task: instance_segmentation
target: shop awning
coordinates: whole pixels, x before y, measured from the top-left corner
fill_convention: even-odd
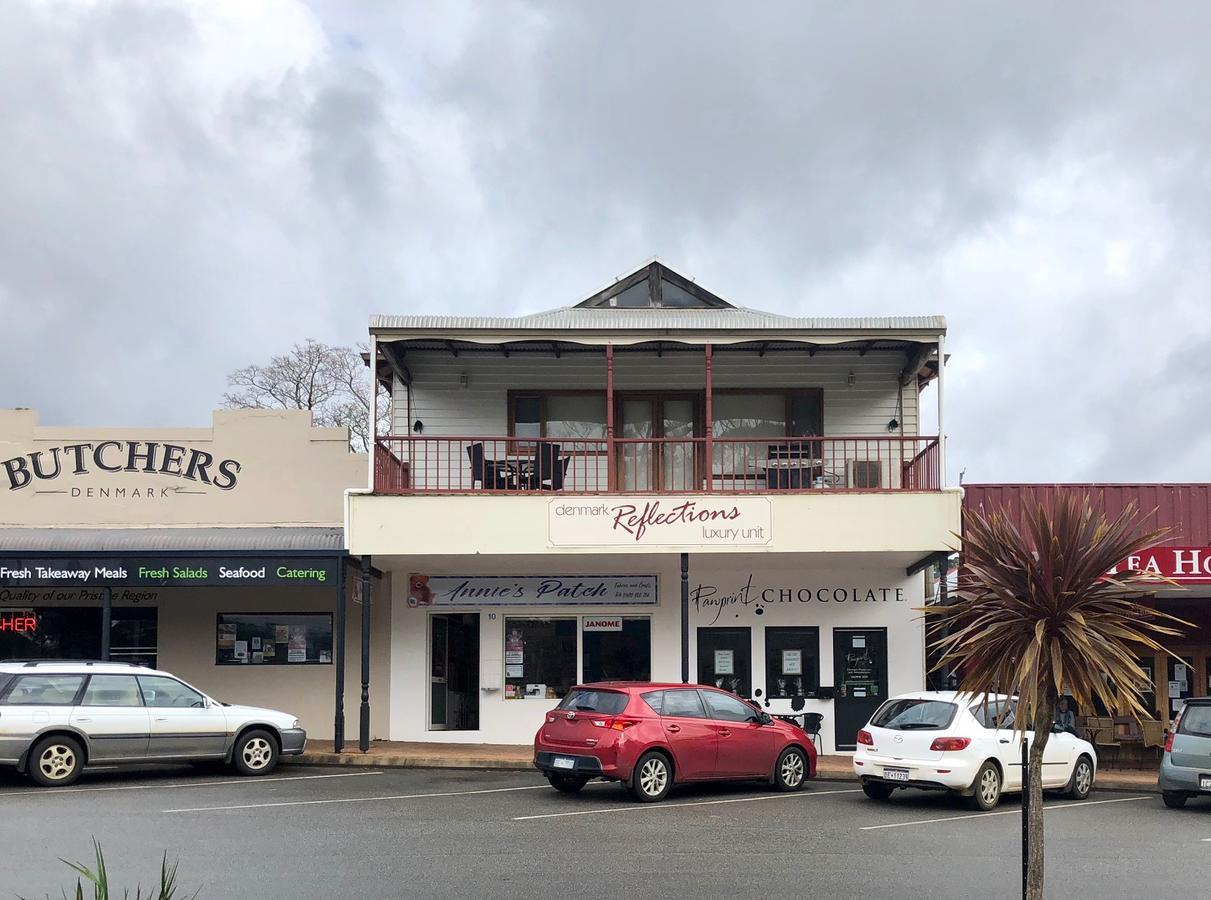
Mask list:
[[[277,553],[341,553],[345,545],[342,528],[322,527],[219,527],[197,528],[21,528],[0,528],[0,553],[26,555],[44,553],[68,554],[193,552],[198,553],[250,552]]]

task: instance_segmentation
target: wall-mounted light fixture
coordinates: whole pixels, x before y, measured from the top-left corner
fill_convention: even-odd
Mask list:
[[[459,375],[459,384],[462,389],[467,389],[469,385],[469,376],[465,371]]]
[[[422,421],[418,419],[413,423],[412,428],[414,432],[419,434],[423,433],[424,425]]]
[[[894,432],[899,428],[900,424],[896,418],[892,418],[887,425],[887,430],[890,432]]]
[[[852,386],[856,383],[856,378],[855,373],[851,370],[848,374],[847,379],[847,385]]]

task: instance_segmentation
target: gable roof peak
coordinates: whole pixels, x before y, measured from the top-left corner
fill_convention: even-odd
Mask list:
[[[735,308],[731,304],[654,258],[630,273],[616,279],[614,283],[583,300],[572,308],[677,309],[708,309]]]

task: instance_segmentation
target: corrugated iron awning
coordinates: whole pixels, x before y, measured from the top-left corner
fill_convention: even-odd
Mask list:
[[[230,552],[297,553],[343,553],[344,536],[342,528],[322,527],[103,528],[16,528],[0,529],[0,553],[73,553],[83,555],[94,553]]]

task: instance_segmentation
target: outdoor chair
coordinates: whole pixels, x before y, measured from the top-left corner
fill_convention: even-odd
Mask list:
[[[517,486],[513,476],[508,467],[498,461],[486,459],[484,453],[484,445],[480,443],[472,443],[467,448],[471,472],[472,488],[478,482],[485,489],[509,489]]]
[[[824,714],[812,712],[803,714],[803,730],[812,738],[813,742],[816,746],[818,752],[822,752],[822,746],[821,729],[824,718]]]
[[[535,455],[532,470],[529,475],[527,486],[531,489],[554,490],[561,490],[571,457],[561,457],[561,444],[539,443],[535,449]]]
[[[1164,724],[1158,720],[1145,720],[1140,723],[1143,746],[1144,750],[1156,748],[1158,759],[1162,753],[1165,739]]]

